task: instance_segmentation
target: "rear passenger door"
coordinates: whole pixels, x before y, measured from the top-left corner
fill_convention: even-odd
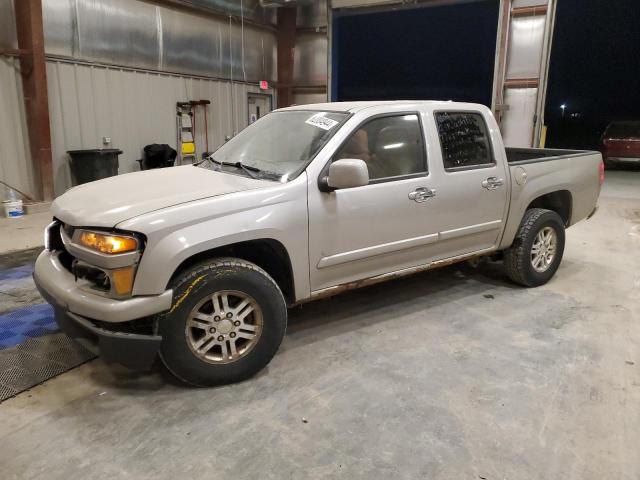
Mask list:
[[[437,190],[437,220],[439,235],[436,258],[446,258],[488,249],[496,245],[503,229],[503,224],[508,197],[508,181],[506,168],[503,160],[497,161],[489,129],[482,113],[478,111],[435,111],[433,117],[439,141],[441,158],[438,163],[438,171],[434,173],[434,184]]]

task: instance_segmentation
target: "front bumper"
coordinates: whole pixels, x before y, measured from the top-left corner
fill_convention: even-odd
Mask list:
[[[34,280],[39,290],[46,292],[49,297],[64,310],[84,317],[107,322],[125,322],[167,311],[171,308],[173,292],[169,289],[159,295],[133,297],[125,300],[118,300],[91,293],[79,288],[74,277],[62,264],[59,259],[59,252],[43,251],[36,260],[34,272]]]
[[[151,368],[157,356],[162,340],[161,336],[153,335],[144,335],[110,331],[96,326],[89,320],[64,310],[54,305],[55,319],[61,330],[80,344],[109,363],[118,363],[132,369],[139,370],[147,370]]]
[[[43,251],[37,259],[33,276],[35,284],[44,299],[54,307],[56,321],[63,332],[106,361],[119,363],[133,369],[147,369],[151,367],[157,355],[162,339],[159,335],[132,333],[117,330],[127,322],[140,319],[171,309],[172,291],[168,290],[157,296],[136,297],[124,300],[115,300],[82,290],[76,284],[74,277],[59,261],[57,252]]]

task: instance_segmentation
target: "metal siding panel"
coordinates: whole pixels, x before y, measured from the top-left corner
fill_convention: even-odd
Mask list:
[[[77,30],[75,0],[48,0],[43,2],[43,18],[45,42],[45,50],[47,54],[72,57],[77,47]]]
[[[13,0],[0,0],[0,48],[17,48],[17,39],[14,7]]]
[[[327,0],[318,0],[309,5],[298,7],[296,23],[298,27],[320,27],[327,26]]]
[[[512,8],[517,8],[528,7],[546,5],[548,4],[548,0],[513,0],[513,3]]]
[[[100,62],[154,69],[158,68],[160,55],[158,29],[155,6],[151,4],[128,0],[77,0],[77,18],[79,43],[78,57]]]
[[[294,53],[294,84],[299,85],[326,85],[327,81],[327,49],[328,43],[326,35],[310,34],[299,34],[296,39],[296,47]]]
[[[52,61],[48,61],[49,99],[51,116],[52,142],[56,195],[61,194],[71,186],[66,150],[85,148],[102,148],[102,137],[107,136],[112,138],[112,147],[123,150],[120,160],[120,173],[135,171],[139,168],[136,160],[140,157],[143,146],[150,143],[166,143],[176,148],[175,104],[179,101],[206,99],[211,101],[208,111],[210,150],[214,150],[225,142],[225,137],[247,126],[247,92],[260,92],[257,86],[198,78],[158,73],[139,72],[120,69]],[[205,146],[202,113],[197,120],[198,151],[202,152]]]
[[[224,78],[256,82],[261,79],[275,81],[275,33],[232,19],[209,17],[139,1],[125,0],[48,0],[44,6],[45,47],[47,54],[112,65]],[[231,10],[235,11],[234,2],[220,2]]]
[[[541,60],[546,18],[545,16],[529,16],[525,17],[518,17],[512,18],[511,23],[510,44],[507,63],[507,79],[530,78],[538,78],[540,74]]]
[[[274,9],[261,8],[260,4],[260,0],[245,0],[242,2],[235,0],[186,0],[194,5],[211,9],[226,13],[230,13],[237,16],[244,15],[246,19],[264,23],[274,23]]]
[[[98,67],[90,67],[91,73],[91,79],[94,95],[93,95],[95,118],[95,141],[97,146],[102,146],[102,137],[109,137],[113,140],[113,123],[112,106],[108,96],[107,69]]]
[[[228,26],[222,20],[204,18],[174,10],[161,8],[160,13],[162,19],[163,63],[162,69],[177,72],[187,72],[195,74],[213,76],[222,76],[222,70],[219,60],[222,46],[220,39],[219,30],[224,27],[228,30]]]
[[[533,121],[536,109],[537,88],[526,88],[522,89],[507,89],[505,93],[505,103],[509,108],[504,114],[500,127],[505,145],[511,147],[531,147],[533,135]]]
[[[371,6],[388,4],[389,5],[393,4],[404,3],[403,1],[399,0],[332,0],[332,8],[356,7]]]
[[[89,148],[88,146],[97,144],[96,121],[96,115],[94,103],[94,84],[91,77],[91,73],[92,67],[86,67],[74,65],[73,71],[78,108],[79,130],[81,141],[83,148]]]
[[[294,93],[294,103],[297,105],[301,105],[319,103],[323,103],[327,102],[327,94],[323,93]]]
[[[33,196],[37,195],[38,189],[34,167],[31,161],[30,149],[28,142],[24,101],[21,78],[19,71],[18,59],[8,58],[0,62],[0,179],[24,192]],[[2,195],[4,189],[0,185],[0,200],[5,199]]]
[[[71,184],[69,171],[66,158],[66,151],[65,147],[66,143],[65,126],[63,122],[62,103],[60,92],[60,87],[59,64],[56,62],[47,62],[47,76],[49,99],[49,105],[52,147],[52,164],[54,183],[54,189],[55,195],[61,195]]]

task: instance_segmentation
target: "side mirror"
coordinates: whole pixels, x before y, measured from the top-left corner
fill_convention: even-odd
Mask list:
[[[323,190],[330,191],[337,189],[353,188],[369,184],[369,174],[367,165],[363,160],[357,159],[339,159],[330,164],[328,177],[322,178]]]

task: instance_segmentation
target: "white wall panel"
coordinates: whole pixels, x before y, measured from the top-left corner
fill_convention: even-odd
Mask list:
[[[513,5],[512,3],[513,8],[531,7],[535,6],[546,5],[548,4],[548,0],[513,0]]]
[[[225,137],[239,131],[247,125],[247,92],[260,92],[257,86],[198,78],[54,61],[47,61],[51,123],[55,191],[58,196],[71,186],[71,180],[66,151],[76,149],[103,148],[102,137],[111,137],[111,147],[120,149],[124,152],[120,157],[120,174],[138,170],[136,159],[140,158],[143,146],[152,143],[167,143],[176,149],[176,102],[205,99],[210,101],[207,118],[210,150],[215,149],[225,141]],[[196,120],[196,139],[199,154],[205,150],[204,117],[200,108]]]
[[[526,16],[512,18],[511,22],[510,41],[507,64],[507,78],[511,79],[528,78],[538,78],[540,74],[542,52],[545,29],[546,16]]]
[[[22,82],[19,70],[19,64],[17,59],[0,57],[0,179],[29,195],[35,197],[39,194],[36,179],[36,173],[32,161],[28,142],[25,111],[22,90]],[[4,193],[4,189],[0,185],[0,198]]]
[[[327,102],[327,94],[323,93],[294,93],[294,104],[299,105],[311,104],[318,103],[323,103]]]
[[[500,128],[502,133],[505,145],[509,147],[531,147],[534,123],[534,117],[536,110],[537,88],[515,88],[505,90],[505,103],[509,109],[504,113]]]

